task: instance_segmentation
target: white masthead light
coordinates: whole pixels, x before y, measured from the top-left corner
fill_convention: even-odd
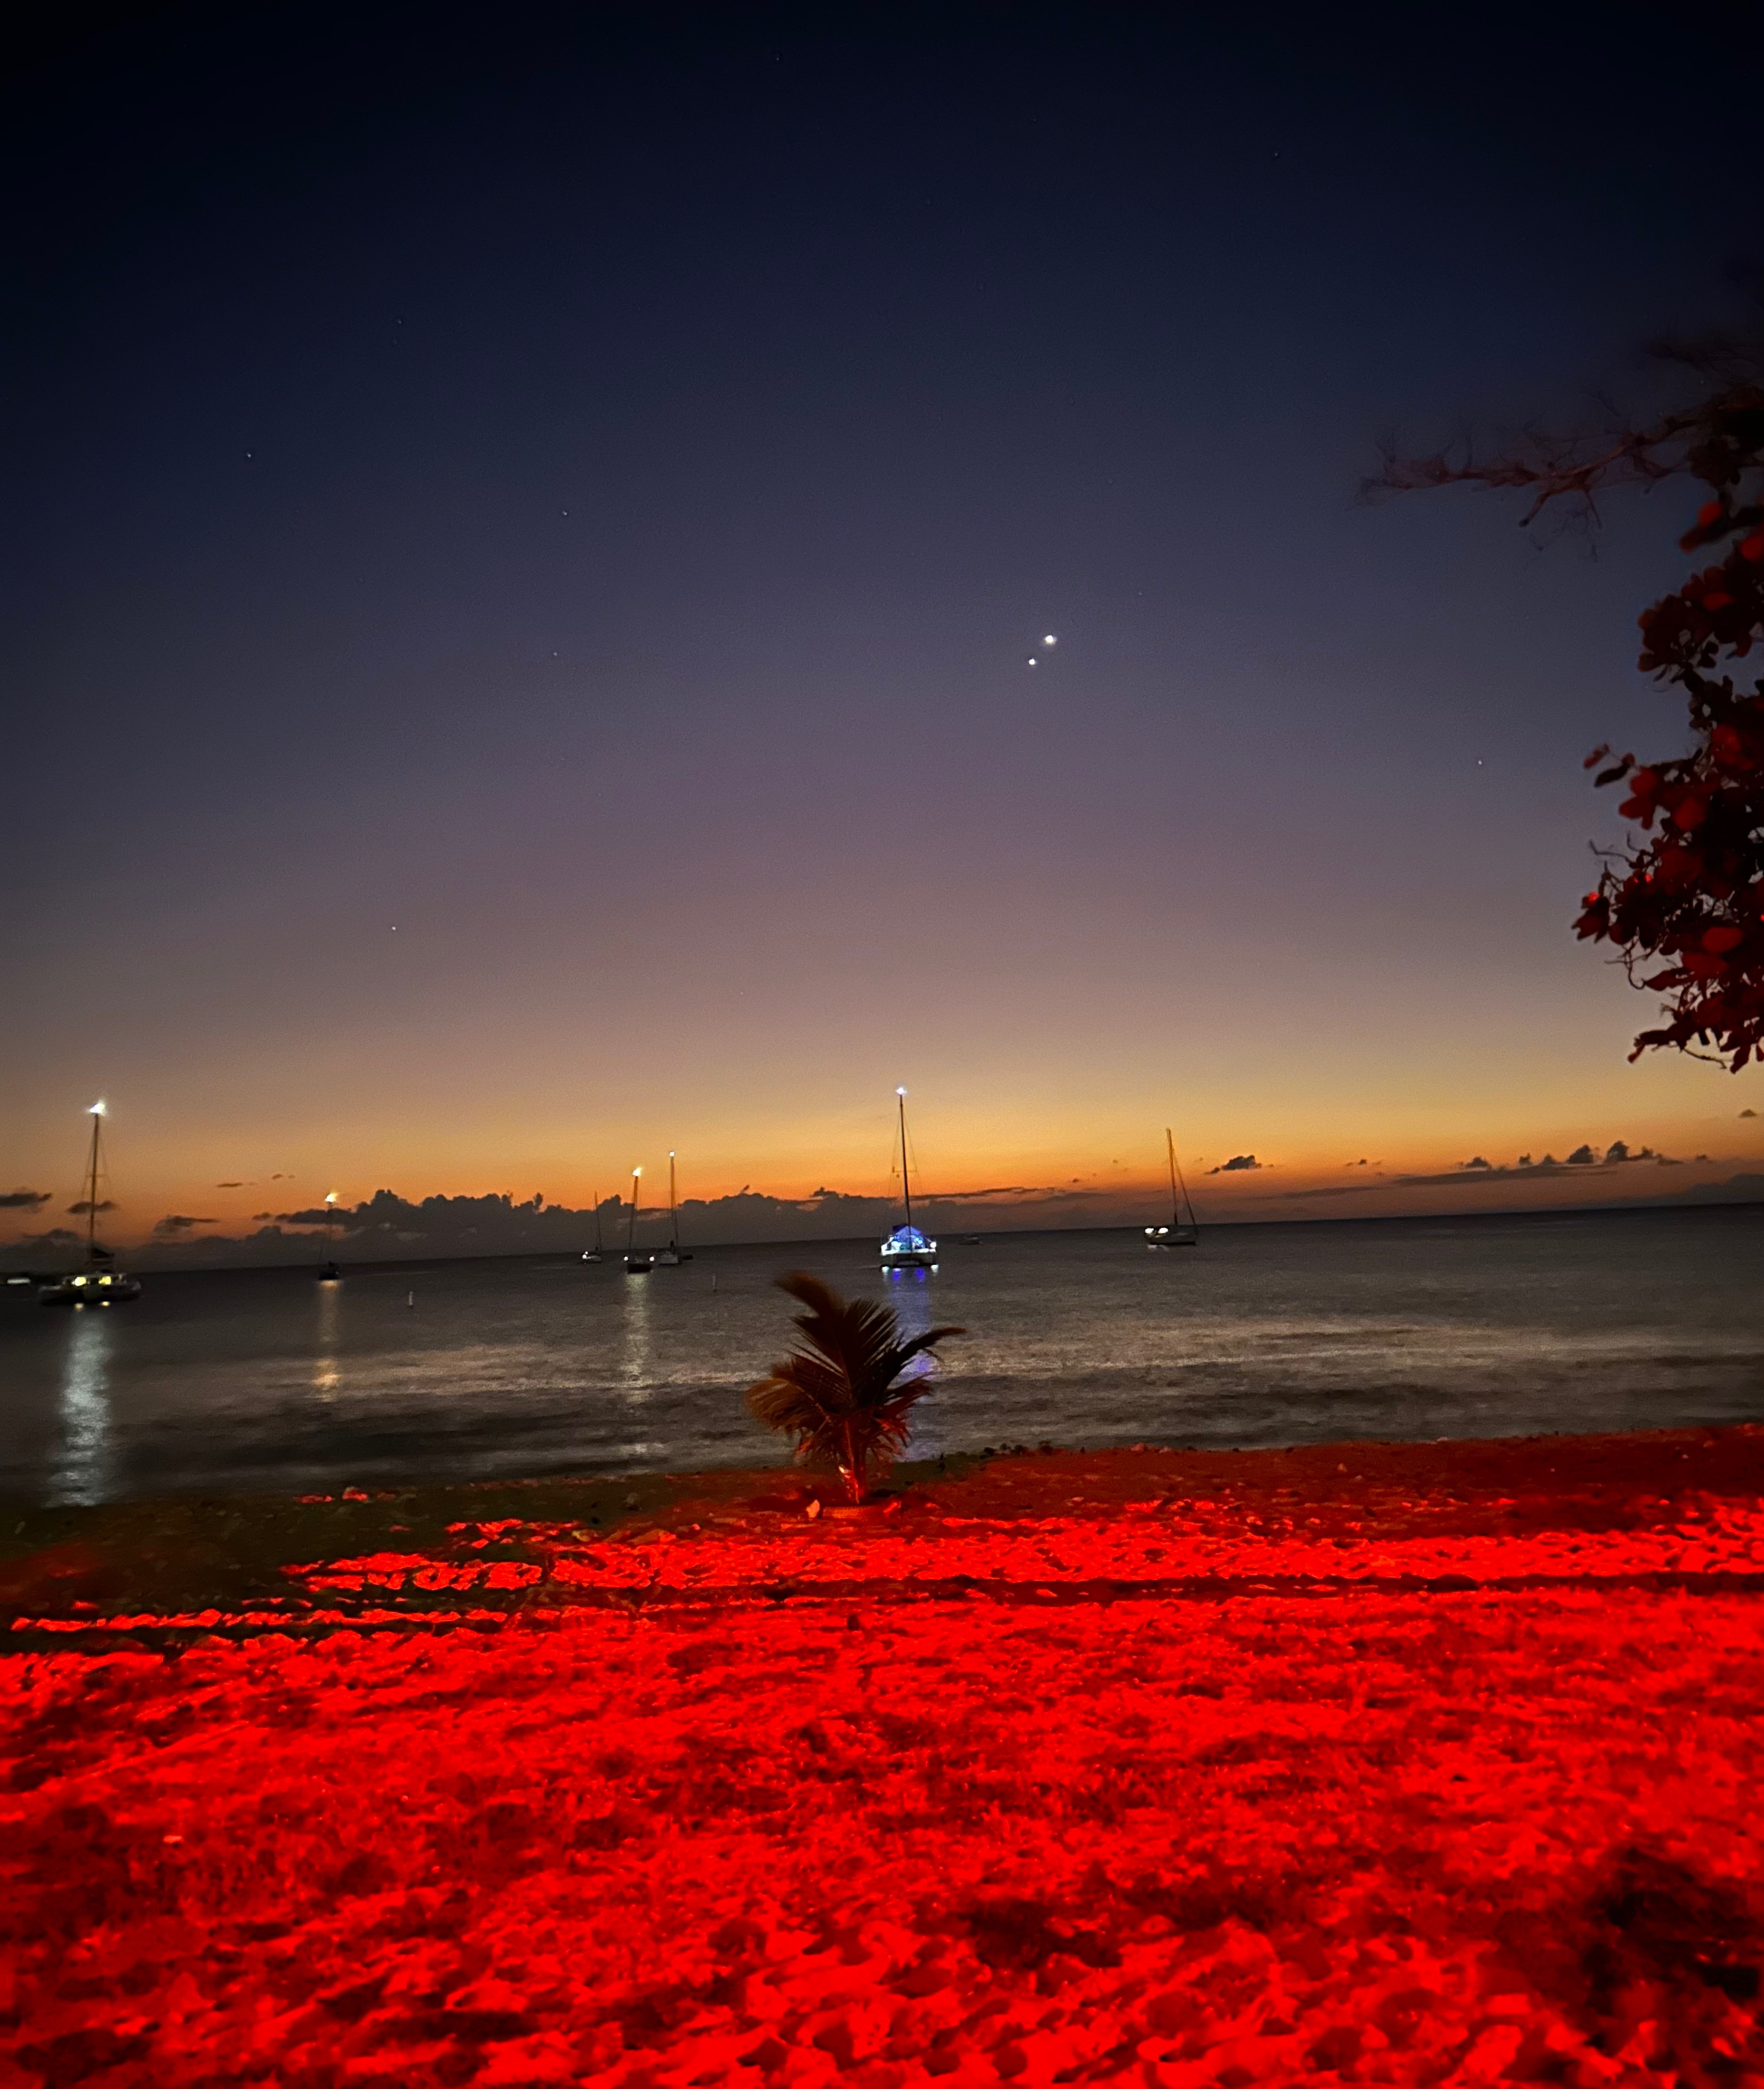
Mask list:
[[[88,1113],[101,1117],[106,1113],[106,1105],[101,1099],[90,1106]]]

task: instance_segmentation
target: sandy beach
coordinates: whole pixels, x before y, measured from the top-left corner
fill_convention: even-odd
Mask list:
[[[900,1492],[865,1516],[835,1515],[836,1491],[786,1471],[424,1490],[247,1504],[152,1504],[19,1516],[0,1568],[7,1631],[1,1814],[8,1885],[0,2083],[401,2084],[1019,2082],[1740,2083],[1764,2078],[1764,1914],[1755,1804],[1764,1699],[1764,1429],[1463,1444],[1357,1444],[1255,1453],[1036,1451],[902,1469]]]

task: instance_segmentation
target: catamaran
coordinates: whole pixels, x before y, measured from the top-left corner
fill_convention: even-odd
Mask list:
[[[102,1100],[90,1106],[92,1135],[87,1174],[85,1209],[88,1222],[85,1269],[42,1285],[37,1295],[42,1305],[79,1306],[127,1302],[139,1298],[142,1288],[138,1280],[115,1268],[114,1252],[97,1242],[96,1231],[101,1166],[101,1126],[107,1108]]]
[[[594,1241],[592,1248],[584,1251],[581,1258],[584,1263],[598,1264],[603,1261],[603,1247],[600,1202],[597,1190],[593,1193],[594,1210]]]
[[[650,1273],[654,1260],[650,1255],[636,1253],[634,1247],[634,1238],[638,1208],[639,1188],[642,1167],[633,1168],[632,1181],[632,1199],[628,1227],[628,1241],[624,1261],[626,1274],[633,1276]]]
[[[883,1270],[935,1268],[937,1244],[912,1224],[908,1145],[904,1114],[905,1087],[897,1088],[904,1215],[903,1223],[882,1242],[880,1254]]]
[[[668,1223],[669,1236],[667,1243],[655,1258],[655,1264],[661,1267],[676,1267],[692,1258],[690,1252],[683,1252],[680,1247],[676,1184],[676,1154],[670,1149]]]
[[[1166,1127],[1166,1145],[1172,1200],[1172,1217],[1168,1225],[1148,1226],[1144,1229],[1148,1247],[1156,1251],[1199,1246],[1198,1221],[1174,1153],[1172,1132]],[[1182,1208],[1187,1204],[1187,1219],[1183,1220]]]

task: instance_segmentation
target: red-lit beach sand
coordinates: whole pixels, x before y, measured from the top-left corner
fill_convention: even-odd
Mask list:
[[[440,1542],[315,1551],[277,1572],[285,1597],[144,1607],[67,1545],[11,1571],[0,1825],[7,1944],[0,1987],[0,2086],[215,2084],[828,2083],[1764,2083],[1759,1792],[1764,1698],[1764,1430],[1490,1445],[1333,1447],[1290,1453],[1016,1456],[914,1491],[889,1515],[809,1521],[779,1473],[682,1482],[613,1529],[546,1517],[462,1519]]]

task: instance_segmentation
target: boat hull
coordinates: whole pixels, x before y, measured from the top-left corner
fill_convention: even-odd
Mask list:
[[[100,1276],[71,1277],[54,1281],[41,1288],[37,1295],[40,1304],[53,1306],[82,1307],[132,1302],[141,1296],[140,1281],[122,1272]]]

